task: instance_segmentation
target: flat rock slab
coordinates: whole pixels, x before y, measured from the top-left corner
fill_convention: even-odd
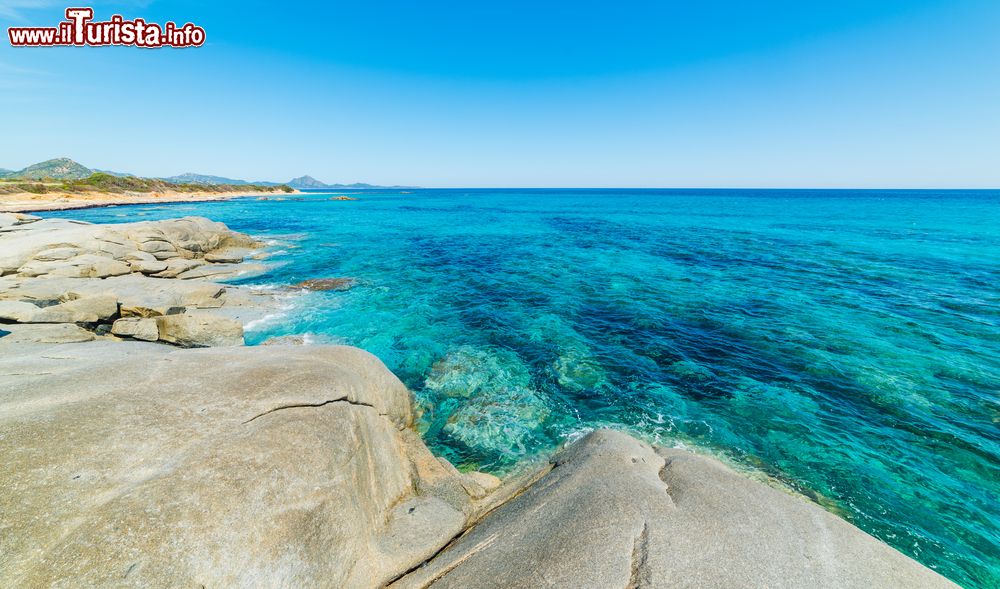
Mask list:
[[[51,344],[57,344],[86,342],[94,340],[96,336],[92,333],[74,324],[16,324],[6,325],[0,324],[0,350],[4,350],[3,354],[12,354],[11,349],[19,345],[36,343]]]

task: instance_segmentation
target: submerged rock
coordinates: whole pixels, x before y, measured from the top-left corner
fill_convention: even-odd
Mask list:
[[[325,278],[323,279],[313,279],[307,280],[294,284],[289,288],[296,289],[303,289],[315,291],[345,291],[354,287],[356,283],[355,279],[351,278]]]
[[[531,388],[531,376],[526,366],[514,352],[507,350],[480,349],[466,346],[455,350],[434,365],[424,384],[424,394],[432,405],[447,407],[447,417],[440,429],[449,439],[473,451],[495,456],[518,457],[527,453],[542,433],[543,426],[551,411],[544,396]]]
[[[519,457],[528,453],[542,431],[542,427],[551,412],[541,394],[526,388],[512,387],[483,391],[477,396],[463,402],[451,412],[442,430],[449,439],[477,452],[510,457]]]
[[[431,373],[426,379],[424,385],[426,389],[441,397],[473,397],[497,387],[527,388],[531,384],[531,374],[515,352],[509,350],[477,348],[470,346],[463,346],[452,351],[433,365]]]

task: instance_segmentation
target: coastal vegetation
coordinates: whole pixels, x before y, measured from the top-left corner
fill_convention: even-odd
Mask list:
[[[0,194],[30,193],[35,194],[43,194],[55,192],[79,193],[84,192],[97,192],[123,194],[130,192],[141,193],[164,192],[193,193],[199,192],[220,193],[244,191],[253,192],[272,192],[291,193],[295,190],[286,185],[270,186],[247,184],[237,185],[217,184],[175,183],[159,179],[130,176],[117,176],[102,172],[97,172],[83,178],[74,178],[62,179],[54,177],[46,177],[31,181],[21,178],[7,178],[0,181]]]

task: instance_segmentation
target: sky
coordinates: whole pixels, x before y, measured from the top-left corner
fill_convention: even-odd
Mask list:
[[[1000,3],[996,0],[821,0],[503,1],[225,2],[146,0],[88,3],[101,21],[116,13],[153,22],[192,22],[206,29],[206,45],[188,49],[88,48],[12,48],[6,38],[7,26],[55,26],[68,4],[46,0],[0,0],[0,168],[17,169],[52,157],[70,157],[90,167],[157,177],[192,172],[245,179],[283,181],[306,173],[326,182],[362,182],[440,187],[741,187],[1000,188]]]

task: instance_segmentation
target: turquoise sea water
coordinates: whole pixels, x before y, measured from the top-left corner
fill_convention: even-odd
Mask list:
[[[621,426],[657,442],[701,447],[786,482],[873,534],[967,587],[1000,587],[1000,192],[819,191],[421,190],[410,192],[361,192],[356,202],[331,201],[329,194],[310,194],[300,201],[237,200],[217,203],[119,207],[50,214],[106,223],[201,214],[271,241],[276,267],[246,284],[292,284],[309,278],[352,277],[358,284],[344,292],[295,293],[282,313],[257,323],[247,333],[251,344],[279,335],[308,334],[312,341],[347,343],[373,351],[414,391],[422,411],[421,426],[430,444],[458,464],[500,472],[593,426]]]

